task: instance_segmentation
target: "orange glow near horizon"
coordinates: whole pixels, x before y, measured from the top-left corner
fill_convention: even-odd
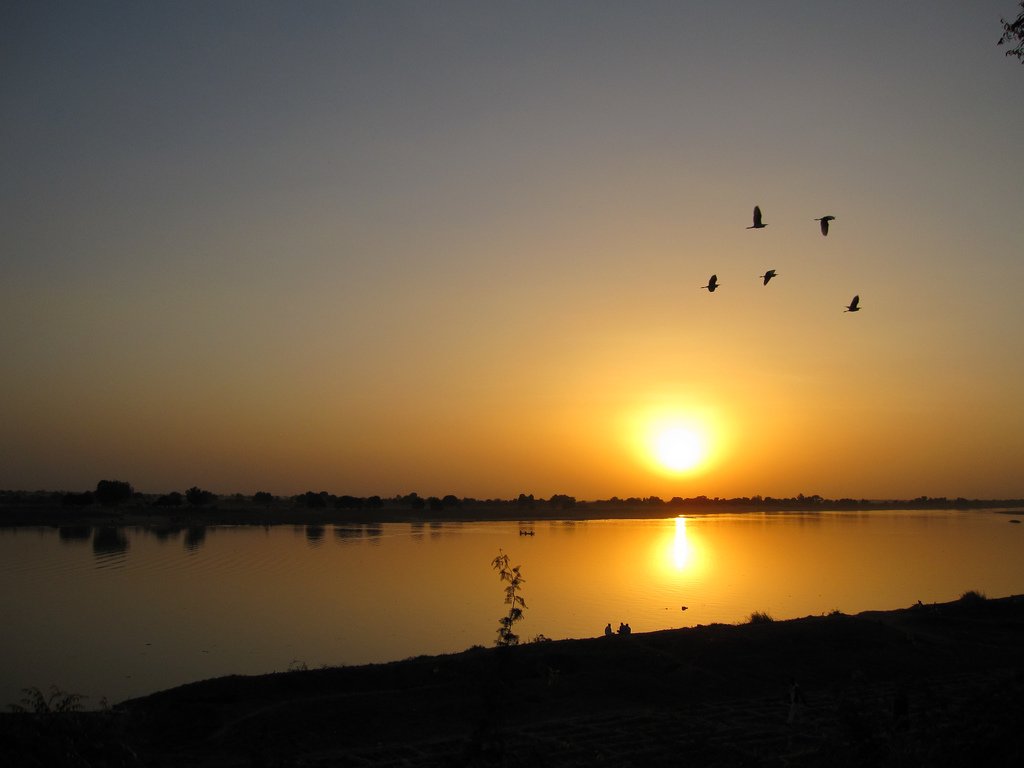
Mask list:
[[[872,6],[852,5],[842,21],[857,34],[835,35],[835,15],[788,2],[773,10],[771,36],[736,20],[726,3],[605,3],[582,24],[572,3],[469,3],[448,14],[436,3],[334,3],[280,5],[274,13],[237,14],[227,3],[206,3],[202,24],[166,24],[167,4],[143,3],[129,15],[80,12],[87,25],[35,2],[4,16],[4,123],[0,183],[4,251],[1,272],[0,490],[84,491],[109,478],[157,495],[196,486],[223,495],[254,492],[509,499],[567,494],[580,500],[821,495],[830,499],[1023,498],[1024,330],[1021,183],[1005,166],[1019,150],[1024,101],[996,95],[1020,92],[1020,74],[993,44],[999,16],[964,3],[931,19],[946,55],[923,66],[902,42],[921,27],[917,5],[897,2],[882,24]],[[752,78],[735,50],[756,51],[760,77]],[[176,56],[185,33],[203,62]],[[750,228],[755,204],[767,227]],[[971,205],[959,205],[958,189],[971,189]],[[814,218],[833,216],[827,237]],[[844,312],[855,294],[861,311]]]

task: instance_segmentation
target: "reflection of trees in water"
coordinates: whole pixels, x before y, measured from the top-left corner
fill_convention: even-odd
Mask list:
[[[60,526],[58,530],[59,540],[63,543],[83,543],[92,537],[92,526]]]
[[[93,535],[92,546],[94,556],[99,560],[107,560],[119,557],[123,558],[128,548],[129,543],[122,529],[115,527],[105,526],[96,528]]]
[[[312,546],[318,546],[323,542],[325,531],[324,525],[307,525],[305,528],[305,535],[308,543]]]
[[[410,524],[410,530],[411,536],[414,540],[418,541],[422,540],[423,536],[424,523],[420,521],[412,521]]]
[[[179,535],[183,528],[179,526],[156,526],[147,529],[147,532],[152,534],[156,539],[162,543],[166,542],[170,539],[175,538]]]
[[[365,534],[370,542],[373,544],[380,544],[383,533],[383,526],[379,524],[367,524],[365,527]]]
[[[357,527],[345,526],[340,526],[334,525],[334,534],[335,538],[344,541],[353,541],[361,538],[363,534],[363,530],[361,526]]]
[[[191,552],[198,550],[204,544],[206,536],[206,526],[191,526],[186,529],[184,544],[185,549]]]
[[[440,522],[436,521],[432,521],[429,525],[430,531],[430,538],[435,539],[440,538],[443,532],[444,524]]]

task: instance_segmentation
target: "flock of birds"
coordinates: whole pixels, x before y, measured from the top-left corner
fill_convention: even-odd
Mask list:
[[[762,211],[756,204],[753,210],[753,224],[746,229],[760,229],[767,226],[763,221]],[[820,222],[820,229],[822,236],[827,236],[830,222],[836,220],[834,215],[826,215],[813,220]],[[712,293],[719,287],[717,274],[712,274],[707,285],[700,287]],[[859,312],[859,295],[855,295],[843,312]],[[763,281],[763,285],[767,286],[770,280],[778,275],[775,269],[769,269],[764,274],[759,276]]]

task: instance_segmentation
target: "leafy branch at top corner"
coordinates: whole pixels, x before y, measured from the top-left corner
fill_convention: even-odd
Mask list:
[[[1008,44],[1012,46],[1006,51],[1005,55],[1010,56],[1016,56],[1024,64],[1024,10],[1022,11],[1014,21],[1008,21],[1004,18],[1000,18],[1003,26],[1003,34],[996,45],[1000,45]],[[1024,0],[1020,0],[1019,5],[1024,9]]]

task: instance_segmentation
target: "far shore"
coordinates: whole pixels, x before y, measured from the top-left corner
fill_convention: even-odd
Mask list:
[[[818,496],[787,498],[758,497],[725,499],[704,497],[663,499],[656,497],[581,501],[560,494],[546,500],[527,497],[511,500],[491,499],[421,498],[415,494],[385,499],[307,493],[299,496],[260,498],[240,495],[220,496],[209,494],[199,503],[188,503],[182,494],[157,495],[136,493],[118,505],[93,502],[85,493],[0,491],[0,527],[31,526],[147,526],[176,527],[229,525],[369,525],[388,523],[433,524],[468,522],[501,522],[580,521],[610,519],[654,519],[721,514],[838,512],[863,513],[886,510],[989,510],[1024,516],[1024,498],[1007,500],[921,497],[909,500],[826,499]]]

